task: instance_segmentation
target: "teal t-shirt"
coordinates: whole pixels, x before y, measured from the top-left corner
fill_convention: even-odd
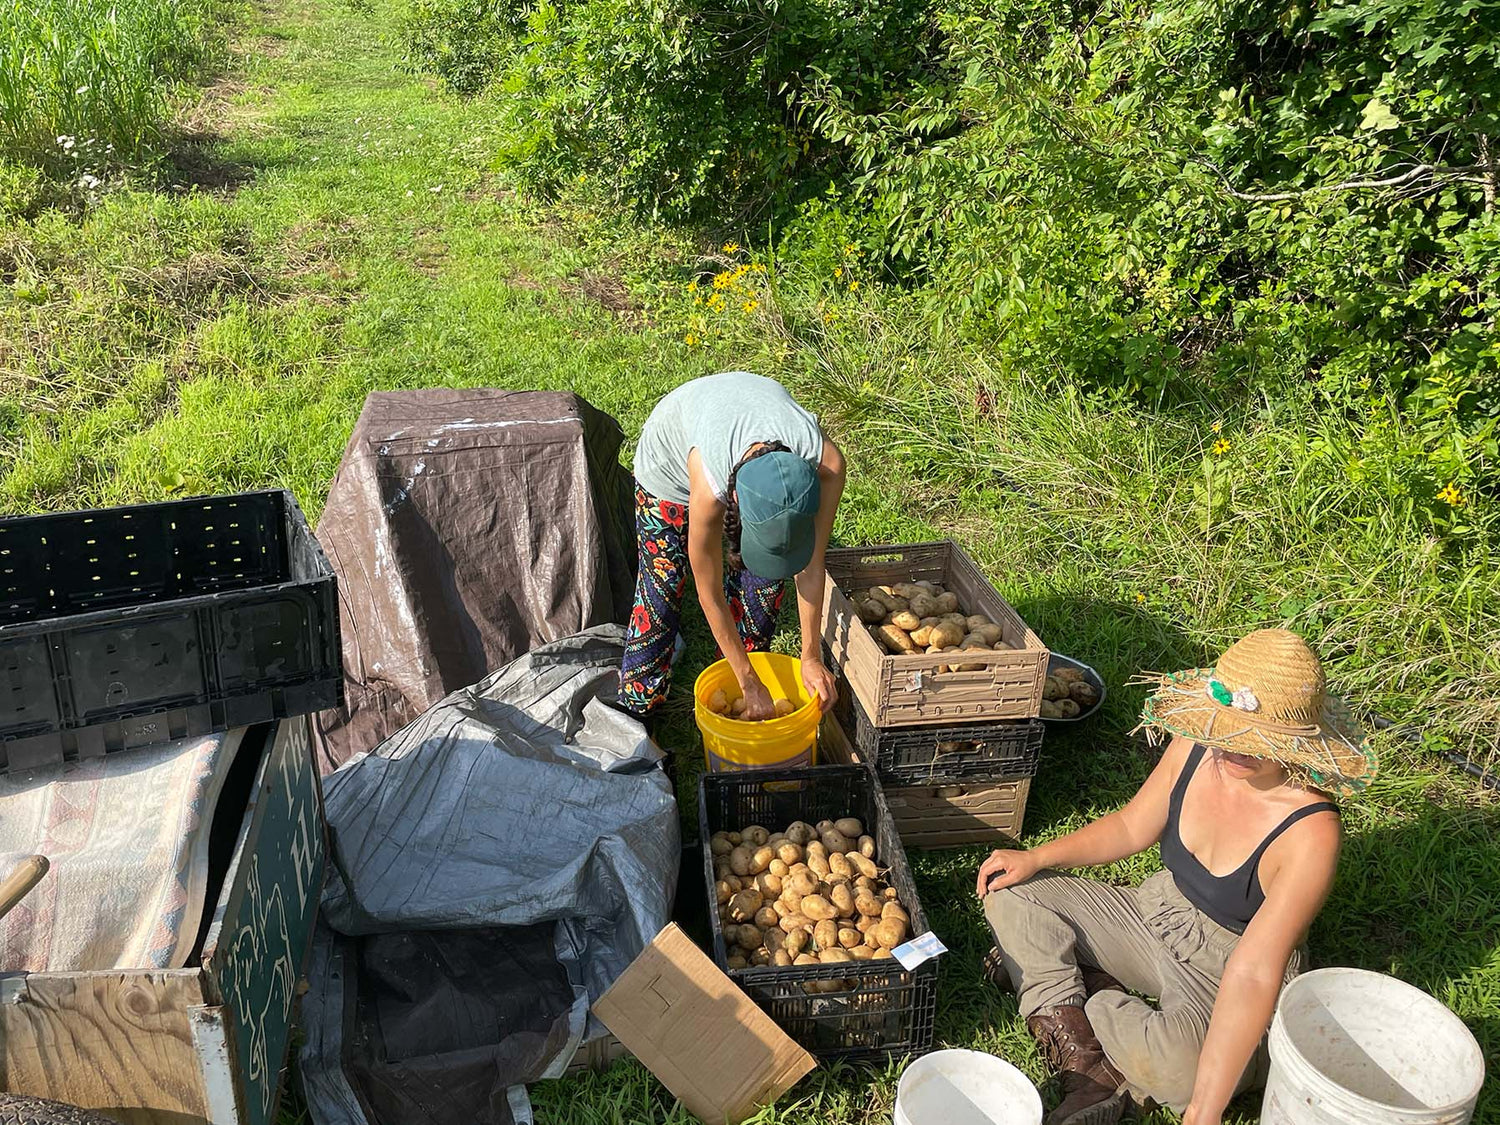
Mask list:
[[[729,474],[748,450],[759,442],[782,442],[793,453],[816,465],[821,461],[824,438],[815,416],[797,404],[780,384],[769,378],[744,372],[727,372],[699,378],[677,387],[657,404],[644,426],[636,450],[634,472],[641,487],[652,496],[681,503],[690,501],[687,456],[696,447],[709,482],[720,500],[726,499]]]

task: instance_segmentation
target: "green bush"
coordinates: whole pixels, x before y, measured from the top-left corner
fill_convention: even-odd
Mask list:
[[[405,13],[401,25],[408,69],[435,74],[452,91],[466,96],[476,94],[487,86],[506,57],[515,36],[525,25],[525,10],[516,0],[415,0]]]
[[[222,0],[113,0],[109,4],[80,0],[0,0],[0,152],[66,171],[83,170],[138,156],[159,138],[175,81],[192,75],[215,58],[222,45]]]

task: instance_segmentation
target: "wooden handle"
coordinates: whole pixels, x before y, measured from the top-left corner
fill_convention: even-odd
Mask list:
[[[0,918],[2,918],[30,892],[48,872],[50,864],[47,858],[41,855],[33,855],[21,861],[17,866],[0,884]]]

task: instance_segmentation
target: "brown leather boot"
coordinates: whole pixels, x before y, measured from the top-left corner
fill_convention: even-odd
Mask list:
[[[1045,1118],[1045,1125],[1118,1125],[1131,1103],[1123,1089],[1125,1078],[1108,1060],[1081,1006],[1062,1005],[1036,1013],[1027,1020],[1028,1028],[1039,1043],[1048,1062],[1060,1075],[1062,1102]]]
[[[1082,966],[1082,977],[1086,995],[1091,997],[1100,992],[1112,990],[1117,991],[1127,991],[1121,982],[1103,969],[1086,966]]]

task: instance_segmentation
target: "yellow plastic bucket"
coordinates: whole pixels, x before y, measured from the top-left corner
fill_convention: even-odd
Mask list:
[[[790,715],[761,722],[743,722],[710,711],[706,702],[717,689],[723,689],[731,702],[743,694],[727,661],[720,660],[702,671],[695,684],[695,718],[703,739],[706,767],[711,773],[770,767],[796,768],[815,764],[817,735],[822,712],[817,696],[809,696],[800,676],[800,660],[778,653],[752,652],[748,655],[754,669],[773,699],[786,698],[798,708]]]

